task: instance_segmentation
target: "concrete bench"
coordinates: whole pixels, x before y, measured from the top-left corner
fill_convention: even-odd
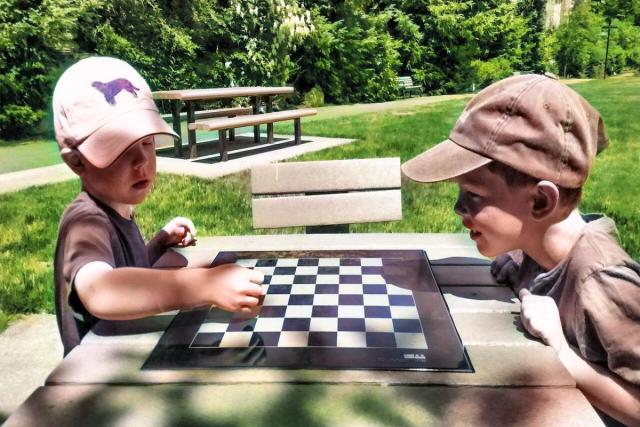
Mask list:
[[[411,77],[409,76],[401,76],[396,78],[397,80],[400,92],[402,96],[406,96],[407,93],[410,97],[412,92],[422,93],[422,85],[415,85]]]
[[[380,159],[359,159],[276,163],[254,166],[251,171],[251,176],[253,223],[253,228],[274,228],[300,226],[306,226],[306,233],[335,233],[348,232],[350,223],[359,223],[398,220],[402,220],[400,158],[382,158]]]
[[[295,145],[299,145],[301,141],[301,125],[300,121],[301,117],[314,115],[318,112],[314,109],[309,108],[305,109],[291,110],[260,114],[246,115],[233,117],[217,118],[201,120],[189,124],[189,130],[194,130],[219,131],[220,155],[221,161],[225,161],[228,159],[227,146],[227,132],[237,128],[248,126],[254,126],[262,124],[270,124],[281,121],[294,120]],[[273,134],[268,131],[267,143],[273,143]]]

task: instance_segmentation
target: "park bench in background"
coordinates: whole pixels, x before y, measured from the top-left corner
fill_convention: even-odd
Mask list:
[[[219,135],[220,153],[220,160],[225,162],[228,158],[227,145],[227,131],[231,132],[233,129],[248,126],[254,126],[262,124],[271,124],[277,122],[290,120],[294,120],[294,137],[296,146],[301,143],[301,117],[314,115],[318,112],[314,109],[309,108],[305,109],[291,110],[259,114],[238,116],[229,118],[218,118],[199,120],[189,124],[189,130],[197,130],[218,131]],[[273,143],[273,132],[268,132],[267,139],[267,143]]]
[[[400,90],[400,94],[404,97],[408,95],[410,97],[413,92],[418,93],[418,94],[422,93],[422,85],[415,85],[411,77],[409,76],[397,76],[398,85]]]
[[[298,226],[305,226],[307,233],[325,233],[348,232],[350,223],[359,223],[398,220],[402,220],[400,158],[382,158],[380,159],[361,159],[276,163],[254,166],[251,171],[253,228],[274,228]]]

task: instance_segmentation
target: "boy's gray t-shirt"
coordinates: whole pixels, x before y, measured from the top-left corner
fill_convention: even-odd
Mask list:
[[[88,312],[76,294],[73,282],[79,269],[90,262],[97,261],[105,262],[113,267],[150,267],[146,246],[135,221],[123,218],[113,209],[90,196],[87,192],[82,191],[65,211],[60,222],[54,265],[56,309],[59,330],[63,342],[65,355],[80,342],[82,338],[98,320]]]
[[[589,361],[606,364],[610,370],[631,383],[640,384],[640,266],[620,247],[614,222],[610,218],[603,217],[586,224],[581,235],[565,260],[549,272],[542,272],[539,266],[526,255],[520,269],[520,286],[529,288],[533,294],[551,296],[558,305],[563,329],[569,343],[577,348],[583,357]]]

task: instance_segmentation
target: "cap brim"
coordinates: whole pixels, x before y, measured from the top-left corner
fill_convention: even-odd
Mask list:
[[[78,150],[95,166],[99,168],[105,168],[115,161],[131,144],[147,136],[157,134],[165,134],[177,139],[180,138],[163,119],[155,109],[129,111],[115,118],[90,135],[78,146]]]
[[[436,182],[454,178],[476,169],[491,162],[492,159],[476,153],[455,143],[454,141],[448,139],[430,149],[402,164],[401,168],[403,173],[409,178],[414,181],[423,182]]]

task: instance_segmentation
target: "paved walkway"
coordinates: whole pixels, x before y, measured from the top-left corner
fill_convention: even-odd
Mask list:
[[[302,139],[306,142],[300,145],[276,148],[280,145],[285,145],[291,142],[291,136],[281,135],[274,136],[284,140],[273,143],[273,151],[249,155],[224,162],[204,163],[193,162],[186,160],[162,157],[157,157],[157,169],[159,173],[166,173],[198,177],[208,179],[213,179],[248,169],[255,165],[284,160],[299,156],[303,154],[350,143],[354,141],[353,139],[316,137],[306,136]],[[0,193],[4,193],[16,191],[33,186],[50,184],[75,179],[76,175],[64,164],[0,174]]]
[[[41,314],[28,316],[23,319],[12,324],[0,336],[0,399],[0,424],[37,388],[44,384],[46,377],[62,359],[63,349],[58,333],[55,315]]]

